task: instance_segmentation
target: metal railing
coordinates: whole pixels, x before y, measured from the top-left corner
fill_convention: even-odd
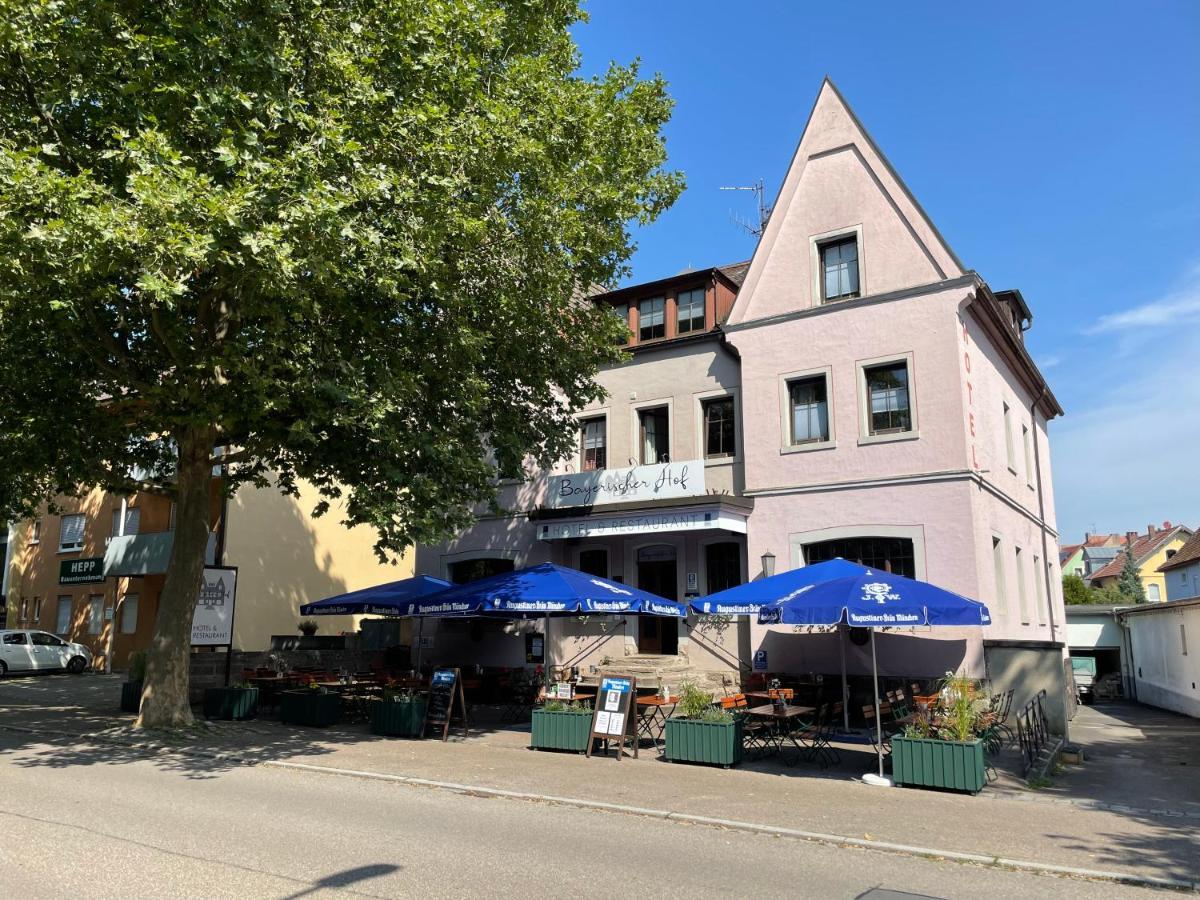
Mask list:
[[[1042,750],[1046,748],[1050,741],[1050,730],[1045,714],[1043,700],[1046,696],[1046,690],[1042,689],[1026,704],[1017,715],[1017,724],[1018,740],[1022,756],[1023,774],[1027,774],[1034,766]]]

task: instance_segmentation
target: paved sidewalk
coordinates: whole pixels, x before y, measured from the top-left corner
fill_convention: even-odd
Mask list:
[[[794,768],[768,763],[728,770],[665,763],[646,750],[638,760],[588,759],[578,755],[528,750],[528,733],[501,729],[443,742],[382,739],[359,731],[303,729],[262,720],[245,723],[211,723],[180,744],[188,749],[230,753],[255,762],[284,762],[411,777],[511,791],[604,802],[977,854],[1188,881],[1200,881],[1200,812],[1188,803],[1151,812],[1109,803],[1113,785],[1067,775],[1061,783],[1081,786],[1028,792],[1009,784],[974,797],[926,791],[872,788],[848,777],[847,771],[869,771],[873,757],[864,752],[829,776],[802,763]],[[24,758],[21,765],[63,767],[144,758],[130,743],[145,742],[146,737],[129,729],[130,717],[115,713],[119,680],[108,676],[44,677],[0,682],[0,725],[104,735],[120,744],[86,737]],[[195,779],[215,778],[238,762],[227,759],[163,754],[156,764]],[[1122,751],[1131,754],[1160,751],[1132,740]],[[1193,782],[1196,770],[1180,767]],[[1085,719],[1104,714],[1088,709]]]

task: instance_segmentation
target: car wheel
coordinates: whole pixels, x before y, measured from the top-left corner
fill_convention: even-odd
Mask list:
[[[75,656],[68,662],[67,671],[73,674],[79,674],[83,673],[87,666],[86,660],[80,656]]]

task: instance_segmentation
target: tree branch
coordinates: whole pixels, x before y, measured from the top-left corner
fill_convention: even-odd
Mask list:
[[[81,168],[74,159],[58,128],[57,123],[50,111],[38,101],[34,83],[27,70],[23,56],[18,50],[11,50],[10,58],[17,73],[27,101],[43,124],[52,136],[69,168],[72,174],[80,174]]]

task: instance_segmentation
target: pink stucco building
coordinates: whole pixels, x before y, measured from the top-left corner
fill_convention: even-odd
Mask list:
[[[879,639],[880,667],[897,675],[930,677],[960,669],[1017,687],[1018,702],[1045,686],[1052,699],[1062,695],[1064,625],[1046,422],[1063,412],[1023,345],[1033,317],[1018,291],[996,291],[960,261],[832,84],[823,83],[763,235],[750,262],[693,272],[596,297],[629,323],[629,358],[599,374],[608,398],[582,414],[577,455],[505,493],[506,516],[488,517],[447,545],[419,548],[417,571],[460,579],[549,560],[625,581],[676,599],[700,596],[764,573],[840,556],[935,583],[989,604],[994,624],[985,630],[891,630]],[[620,623],[555,621],[548,639],[552,660],[579,665],[612,664],[669,678],[683,673],[732,680],[756,667],[774,672],[835,673],[846,648],[852,673],[867,671],[868,658],[844,636],[698,619],[678,624],[632,620]],[[483,639],[460,624],[443,625],[438,654],[501,664],[523,662],[524,642]]]

